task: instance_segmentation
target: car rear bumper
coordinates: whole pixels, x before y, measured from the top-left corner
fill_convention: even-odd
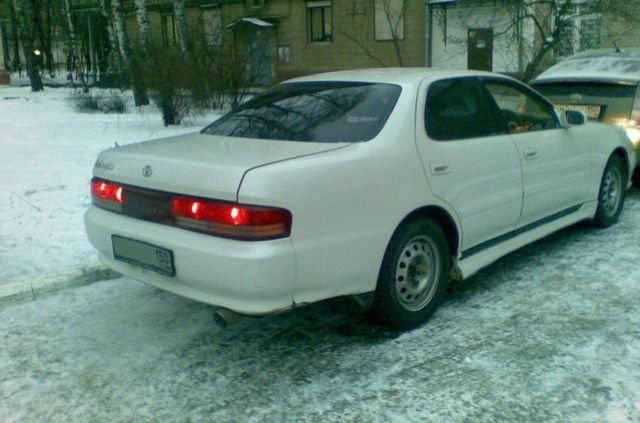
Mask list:
[[[267,314],[292,307],[295,278],[295,254],[289,238],[267,241],[240,241],[221,238],[127,217],[91,206],[84,215],[86,233],[93,246],[98,250],[100,261],[122,274],[185,297],[229,309],[244,314]],[[111,235],[118,235],[172,250],[176,276],[170,277],[114,258]]]

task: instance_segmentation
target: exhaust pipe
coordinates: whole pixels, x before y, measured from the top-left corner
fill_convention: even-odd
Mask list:
[[[239,321],[242,317],[242,316],[228,309],[224,308],[219,308],[214,311],[213,316],[214,321],[221,329],[225,329],[226,327],[235,323]]]

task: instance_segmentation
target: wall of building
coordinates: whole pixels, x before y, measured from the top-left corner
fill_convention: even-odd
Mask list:
[[[354,9],[354,2],[334,0],[332,4],[333,33],[331,42],[309,42],[308,33],[307,10],[304,2],[294,2],[290,17],[280,20],[277,30],[277,42],[279,46],[287,46],[290,50],[290,64],[278,63],[277,67],[280,78],[322,71],[387,66],[400,66],[393,40],[383,41],[376,41],[375,34],[374,6],[372,1],[360,2],[359,7]],[[420,1],[406,1],[407,7],[404,22],[404,39],[397,41],[404,66],[426,66],[425,23],[424,3]]]
[[[493,71],[507,73],[517,73],[522,71],[523,63],[526,64],[528,53],[533,50],[535,36],[533,24],[525,20],[519,25],[513,25],[518,18],[512,14],[516,11],[510,11],[500,7],[483,4],[483,6],[465,5],[432,6],[432,68],[467,69],[468,63],[468,35],[470,29],[492,29],[494,34],[493,49]]]

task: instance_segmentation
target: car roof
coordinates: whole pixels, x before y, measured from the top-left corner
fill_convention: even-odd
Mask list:
[[[486,72],[478,71],[456,70],[437,70],[425,67],[405,68],[390,68],[358,69],[323,73],[300,77],[285,81],[285,83],[290,83],[322,81],[338,81],[386,83],[418,86],[424,79],[433,80],[447,78],[469,76],[484,76],[503,77],[502,75]]]
[[[607,49],[591,50],[580,53],[562,60],[545,71],[532,81],[531,84],[565,81],[586,81],[632,83],[640,82],[640,47],[631,49]]]

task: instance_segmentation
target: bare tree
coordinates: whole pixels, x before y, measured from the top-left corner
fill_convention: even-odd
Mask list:
[[[9,20],[11,39],[11,69],[12,71],[21,73],[22,69],[21,61],[20,56],[19,35],[18,28],[18,22],[15,9],[12,1],[8,1]]]
[[[135,8],[139,34],[142,50],[146,53],[151,43],[151,35],[149,22],[148,11],[146,5],[146,0],[135,0],[134,3]]]
[[[408,0],[375,0],[373,3],[374,23],[374,27],[371,31],[371,21],[363,8],[360,12],[356,12],[356,6],[354,2],[354,11],[349,13],[352,17],[351,32],[341,27],[334,27],[334,31],[352,42],[369,58],[382,67],[393,66],[404,66],[404,61],[401,49],[401,42],[404,38],[404,29],[405,15],[408,4]],[[382,58],[369,47],[369,40],[377,40],[390,41],[393,46],[396,59],[396,63],[389,63]],[[365,19],[360,21],[355,17],[359,15]],[[364,4],[359,7],[365,8]]]
[[[26,60],[27,68],[27,73],[29,77],[32,91],[36,92],[43,90],[43,85],[39,68],[39,59],[34,52],[36,34],[35,25],[35,12],[34,5],[31,0],[13,0],[13,6],[16,14],[18,25],[18,36],[23,50],[23,54]]]
[[[79,57],[77,53],[77,36],[73,18],[70,0],[64,0],[64,7],[69,41],[68,50],[68,64],[69,76],[72,77],[74,69],[80,80],[84,93],[89,91],[84,75],[84,71],[79,62]]]
[[[122,0],[111,0],[111,14],[113,21],[119,49],[120,55],[130,77],[133,88],[135,106],[139,106],[149,104],[148,96],[135,59],[131,53],[128,36],[124,20]]]
[[[376,0],[375,5],[376,9],[375,14],[382,13],[388,26],[388,31],[390,40],[393,44],[399,66],[404,66],[404,64],[400,48],[400,42],[404,37],[404,23],[407,4],[407,0]]]
[[[176,30],[178,34],[178,40],[179,46],[183,54],[187,53],[189,49],[188,31],[186,15],[185,8],[185,0],[173,0],[173,4],[175,23]]]

